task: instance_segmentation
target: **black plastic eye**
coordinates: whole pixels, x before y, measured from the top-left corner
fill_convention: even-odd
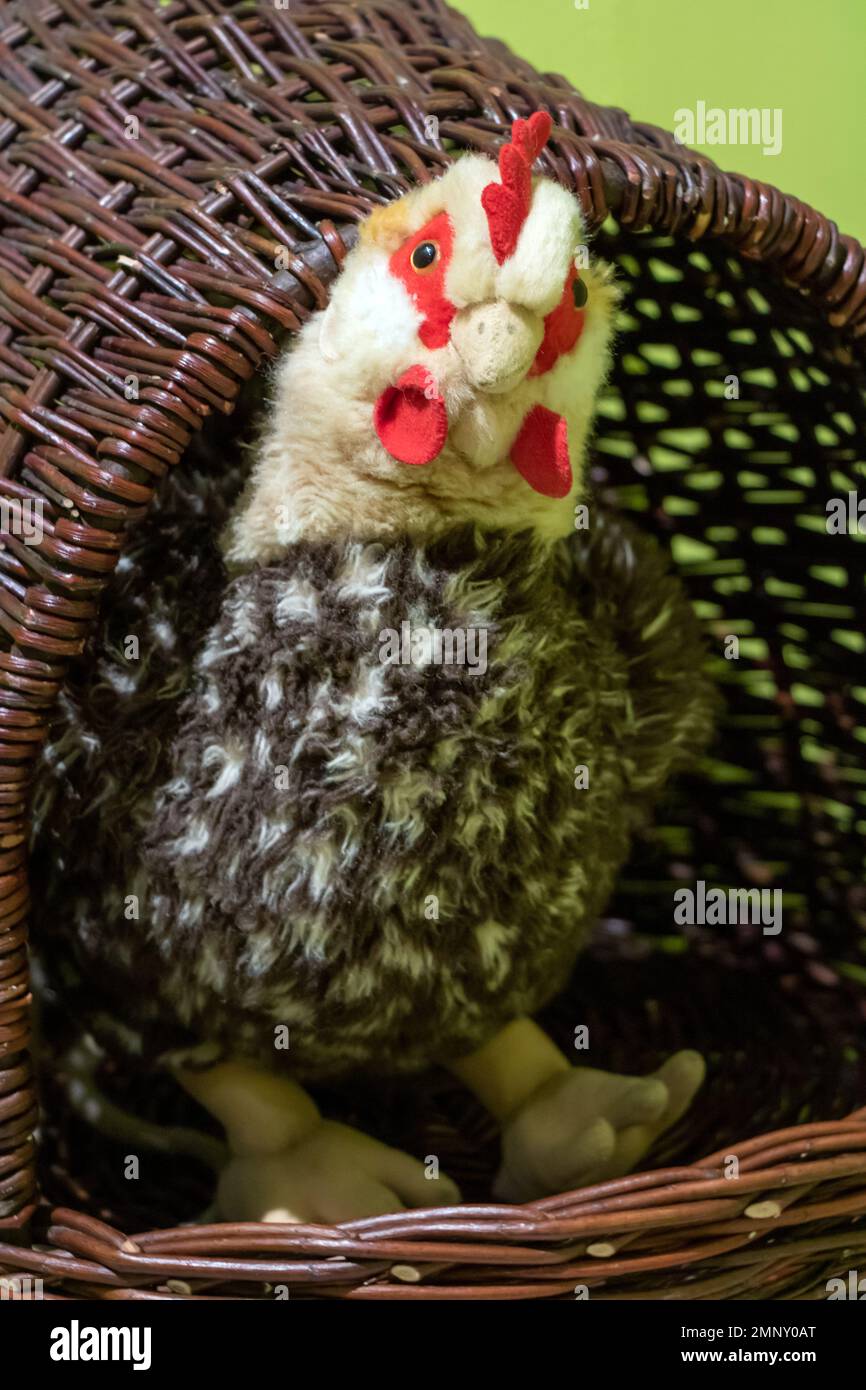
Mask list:
[[[426,271],[436,262],[439,253],[438,246],[433,241],[424,241],[416,246],[411,255],[411,264],[416,271]]]
[[[585,283],[579,277],[574,280],[572,285],[574,304],[576,308],[581,309],[585,306],[588,300],[588,291]]]

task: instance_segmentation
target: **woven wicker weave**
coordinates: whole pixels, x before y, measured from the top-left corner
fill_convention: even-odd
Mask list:
[[[29,546],[10,524],[0,556],[0,892],[0,1273],[42,1276],[49,1297],[274,1297],[276,1285],[298,1294],[361,1298],[571,1297],[585,1285],[593,1298],[824,1297],[826,1279],[866,1259],[866,963],[864,535],[828,533],[826,502],[866,488],[864,462],[865,251],[812,208],[681,148],[664,132],[582,99],[561,77],[539,74],[436,0],[318,4],[204,0],[13,0],[0,7],[0,501],[44,499],[45,537]],[[327,294],[360,216],[441,169],[461,147],[495,151],[513,117],[548,108],[556,123],[544,167],[579,193],[600,254],[616,262],[627,295],[616,370],[602,407],[593,460],[594,486],[668,543],[712,640],[729,709],[720,746],[635,856],[596,943],[547,1023],[566,1048],[577,1022],[590,1024],[594,1059],[614,1068],[645,1071],[680,1041],[706,1051],[711,1080],[686,1123],[656,1151],[652,1168],[621,1181],[514,1209],[485,1203],[495,1138],[467,1099],[436,1085],[412,1097],[358,1094],[335,1103],[418,1154],[436,1152],[472,1202],[452,1211],[403,1214],[342,1228],[177,1226],[201,1205],[207,1182],[175,1161],[156,1161],[146,1196],[119,1178],[123,1155],[64,1114],[57,1079],[46,1074],[42,1197],[37,1197],[26,947],[28,792],[64,671],[83,648],[125,533],[196,436],[206,439],[213,415],[231,416],[244,386]],[[750,927],[674,929],[672,889],[696,881],[785,889],[785,928],[777,938]],[[739,660],[724,659],[728,636],[740,637]]]

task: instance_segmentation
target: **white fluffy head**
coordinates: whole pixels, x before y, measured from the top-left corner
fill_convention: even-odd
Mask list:
[[[579,204],[567,190],[545,177],[532,179],[530,205],[513,252],[499,264],[493,248],[482,190],[501,179],[496,164],[484,157],[470,154],[458,160],[442,177],[375,211],[361,227],[359,239],[334,286],[328,310],[311,318],[276,369],[273,406],[252,477],[227,535],[227,557],[238,566],[275,559],[286,544],[303,537],[432,535],[467,519],[492,528],[531,528],[551,538],[572,529],[575,500],[581,493],[584,451],[596,396],[607,369],[617,295],[607,266],[587,261]],[[426,371],[426,393],[440,398],[434,414],[447,421],[447,433],[431,462],[400,462],[377,427],[376,404],[412,368]],[[535,405],[562,417],[567,424],[572,486],[558,498],[536,491],[512,460],[523,423]],[[543,371],[538,370],[550,318],[564,299],[574,264],[588,293],[579,340]],[[446,213],[451,254],[443,256],[443,237],[436,238],[439,293],[418,288],[407,258],[432,220],[440,230]]]

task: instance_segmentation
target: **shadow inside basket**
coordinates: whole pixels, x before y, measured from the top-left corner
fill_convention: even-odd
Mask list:
[[[863,484],[866,413],[862,375],[850,352],[817,324],[805,301],[718,246],[690,249],[656,234],[626,234],[606,223],[596,249],[616,264],[625,292],[616,364],[599,413],[590,471],[594,498],[627,511],[669,550],[706,631],[710,663],[727,705],[718,741],[695,775],[678,782],[621,876],[618,892],[565,992],[546,1012],[544,1023],[574,1062],[641,1075],[679,1047],[698,1048],[708,1060],[708,1080],[689,1114],[658,1146],[645,1167],[689,1162],[761,1132],[797,1123],[841,1117],[866,1100],[866,890],[863,885],[866,835],[864,534],[830,534],[826,504]],[[124,1176],[127,1145],[107,1139],[68,1109],[57,1061],[69,1023],[48,1003],[44,1008],[42,1180],[48,1200],[77,1206],[128,1231],[196,1220],[212,1201],[213,1174],[193,1160],[145,1152],[137,1181]],[[473,1099],[441,1073],[407,1084],[362,1082],[315,1092],[327,1111],[421,1157],[435,1155],[469,1200],[487,1200],[498,1157],[495,1131]],[[247,466],[239,444],[257,400],[249,399],[236,414],[237,436],[228,440],[223,422],[204,430],[143,527],[175,509],[207,514],[219,529]],[[761,923],[678,925],[674,893],[699,882],[782,893],[782,931],[769,934]],[[152,1121],[208,1127],[208,1119],[168,1078],[132,1079],[106,1060],[98,1080],[108,1098]]]

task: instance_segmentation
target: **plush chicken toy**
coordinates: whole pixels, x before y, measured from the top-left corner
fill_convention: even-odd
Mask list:
[[[649,1077],[629,1077],[572,1065],[531,1018],[565,983],[627,852],[670,774],[688,765],[710,736],[713,696],[701,674],[702,648],[687,600],[652,542],[584,500],[584,451],[596,396],[607,368],[617,294],[607,269],[586,260],[579,204],[561,185],[531,172],[552,125],[543,112],[516,123],[498,161],[465,155],[441,178],[372,213],[323,313],[311,318],[280,365],[254,466],[213,563],[196,548],[196,522],[174,550],[161,543],[162,585],[135,599],[135,533],[104,625],[97,683],[67,695],[66,727],[48,755],[40,835],[55,868],[41,875],[43,937],[67,942],[58,990],[79,985],[93,1032],[140,1067],[165,1066],[225,1126],[230,1156],[219,1181],[218,1206],[226,1218],[337,1222],[398,1209],[459,1201],[453,1181],[411,1157],[322,1115],[304,1086],[361,1073],[411,1077],[432,1066],[446,1067],[477,1095],[502,1127],[497,1197],[523,1201],[625,1172],[686,1109],[703,1077],[701,1057],[681,1051]],[[130,660],[118,635],[145,624],[139,656]]]

